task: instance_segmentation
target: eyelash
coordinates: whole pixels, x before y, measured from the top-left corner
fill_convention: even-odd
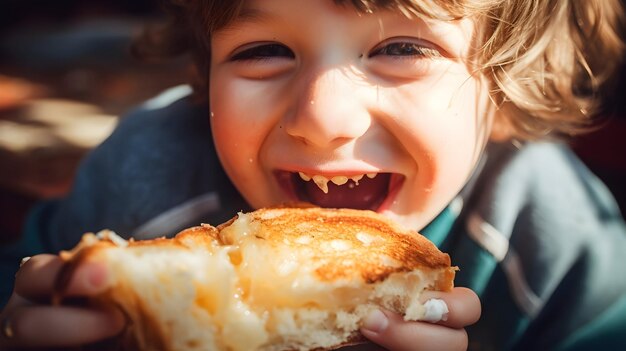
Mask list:
[[[371,58],[379,55],[383,55],[401,58],[411,58],[416,56],[430,58],[442,57],[441,53],[436,49],[431,48],[414,43],[408,42],[395,42],[376,49],[366,57]],[[292,59],[296,57],[292,50],[281,44],[273,43],[271,44],[261,44],[239,52],[231,57],[231,61],[258,61],[270,59],[274,57],[282,57]]]
[[[277,44],[264,44],[252,47],[239,52],[232,56],[231,61],[264,60],[269,59],[273,57],[283,57],[292,59],[295,58],[295,54],[287,47],[281,44]]]
[[[442,57],[442,54],[436,49],[428,47],[414,43],[408,42],[393,42],[376,49],[368,55],[368,59],[369,58],[380,55],[385,55],[395,57],[400,57],[409,58],[413,57],[418,56],[429,58],[433,58]]]

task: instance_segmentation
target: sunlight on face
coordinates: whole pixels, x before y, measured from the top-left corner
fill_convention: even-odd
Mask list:
[[[481,77],[471,75],[467,60],[474,32],[473,22],[468,19],[455,22],[426,21],[410,19],[391,11],[363,15],[350,6],[337,6],[331,1],[307,0],[252,0],[246,2],[243,15],[229,26],[218,31],[213,37],[210,77],[211,124],[218,153],[229,177],[254,208],[296,201],[307,201],[326,207],[348,207],[376,210],[413,229],[419,230],[437,215],[459,191],[475,166],[490,128],[488,89]]]

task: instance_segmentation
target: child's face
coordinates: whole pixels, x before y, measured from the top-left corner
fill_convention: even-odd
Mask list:
[[[472,75],[466,62],[475,29],[472,21],[444,22],[409,19],[396,12],[357,13],[351,6],[340,7],[329,0],[250,0],[245,3],[244,14],[231,25],[213,35],[209,90],[213,133],[219,157],[231,179],[252,206],[261,207],[296,201],[307,201],[326,207],[346,207],[371,209],[382,213],[418,231],[437,215],[461,189],[474,167],[490,130],[491,120],[487,87],[478,75]],[[298,173],[316,180],[306,181]]]

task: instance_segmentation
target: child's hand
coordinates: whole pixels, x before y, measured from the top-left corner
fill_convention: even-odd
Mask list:
[[[124,326],[124,317],[119,310],[102,310],[84,307],[50,305],[54,283],[63,263],[57,256],[47,255],[34,256],[17,273],[14,294],[0,316],[2,337],[0,337],[0,348],[17,347],[68,347],[89,344],[114,336],[121,332]],[[431,298],[443,299],[449,307],[448,319],[435,324],[424,322],[404,322],[402,317],[385,311],[376,318],[376,314],[370,316],[368,329],[362,329],[362,333],[372,341],[390,350],[465,350],[467,346],[467,336],[463,328],[477,321],[480,315],[480,303],[475,293],[466,288],[455,288],[452,292],[446,293],[429,292],[424,294],[424,300]],[[77,269],[68,287],[67,295],[73,297],[84,297],[96,294],[107,287],[107,272],[104,267],[92,264],[87,264]]]
[[[58,256],[48,255],[41,255],[33,257],[22,266],[16,276],[14,292],[0,316],[0,349],[11,348],[52,347],[68,347],[89,344],[114,336],[123,330],[125,322],[122,313],[117,310],[106,310],[84,307],[63,305],[57,306],[51,305],[54,283],[63,263]],[[108,271],[102,266],[91,264],[85,264],[77,269],[72,277],[67,290],[68,297],[78,298],[93,295],[106,289]]]
[[[474,323],[479,319],[481,307],[477,295],[472,291],[466,288],[456,288],[447,293],[437,292],[426,292],[423,297],[423,301],[433,298],[445,300],[449,310],[447,321],[441,321],[435,324],[426,322],[405,322],[401,316],[385,311],[381,312],[377,311],[369,315],[361,331],[365,337],[391,351],[416,350],[466,350],[468,345],[467,334],[463,328]]]

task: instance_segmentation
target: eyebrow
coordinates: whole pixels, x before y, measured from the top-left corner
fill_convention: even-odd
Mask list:
[[[236,23],[259,22],[263,21],[270,17],[268,13],[256,8],[245,7],[240,10],[237,16],[233,19],[232,23]]]
[[[272,16],[267,12],[263,11],[257,8],[242,7],[235,17],[230,20],[227,24],[220,28],[219,28],[218,32],[222,33],[226,33],[234,31],[238,31],[241,27],[247,24],[258,24],[266,21]]]

